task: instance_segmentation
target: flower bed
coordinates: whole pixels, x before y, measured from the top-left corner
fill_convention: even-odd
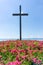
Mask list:
[[[30,40],[32,41],[28,40],[30,41],[22,40],[24,41],[17,40],[15,41],[6,41],[0,42],[0,65],[43,65],[43,41],[34,41]]]

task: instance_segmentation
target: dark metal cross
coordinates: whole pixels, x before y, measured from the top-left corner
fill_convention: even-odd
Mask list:
[[[21,24],[21,16],[28,16],[28,14],[26,13],[22,13],[21,10],[21,4],[19,7],[19,11],[21,12],[13,14],[11,15],[16,16],[20,16],[20,40],[22,40],[21,33],[21,27],[22,29]]]

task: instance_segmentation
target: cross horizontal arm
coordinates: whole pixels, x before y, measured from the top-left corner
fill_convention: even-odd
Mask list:
[[[28,14],[26,13],[24,13],[20,15],[24,16],[28,16]]]
[[[17,13],[19,14],[11,14],[14,16],[21,16],[19,15],[24,16],[28,16],[28,14],[26,13],[22,13],[24,14]]]
[[[19,16],[21,14],[11,14],[14,16]]]

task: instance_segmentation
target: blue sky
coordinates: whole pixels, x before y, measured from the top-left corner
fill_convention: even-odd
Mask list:
[[[14,16],[13,18],[12,13],[18,13],[19,11],[19,5],[23,6],[22,7],[22,12],[25,12],[29,14],[29,16],[22,17],[22,38],[43,38],[43,0],[0,0],[0,39],[12,39],[10,38],[18,39],[19,37],[19,16],[17,17]]]

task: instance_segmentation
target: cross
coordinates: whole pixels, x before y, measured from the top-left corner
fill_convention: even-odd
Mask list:
[[[19,13],[15,13],[14,15],[14,13],[11,15],[16,16],[20,16],[20,40],[22,40],[21,34],[22,36],[21,31],[21,27],[22,29],[21,24],[21,16],[28,16],[28,14],[26,13],[22,13],[21,10],[21,4],[19,7]]]

